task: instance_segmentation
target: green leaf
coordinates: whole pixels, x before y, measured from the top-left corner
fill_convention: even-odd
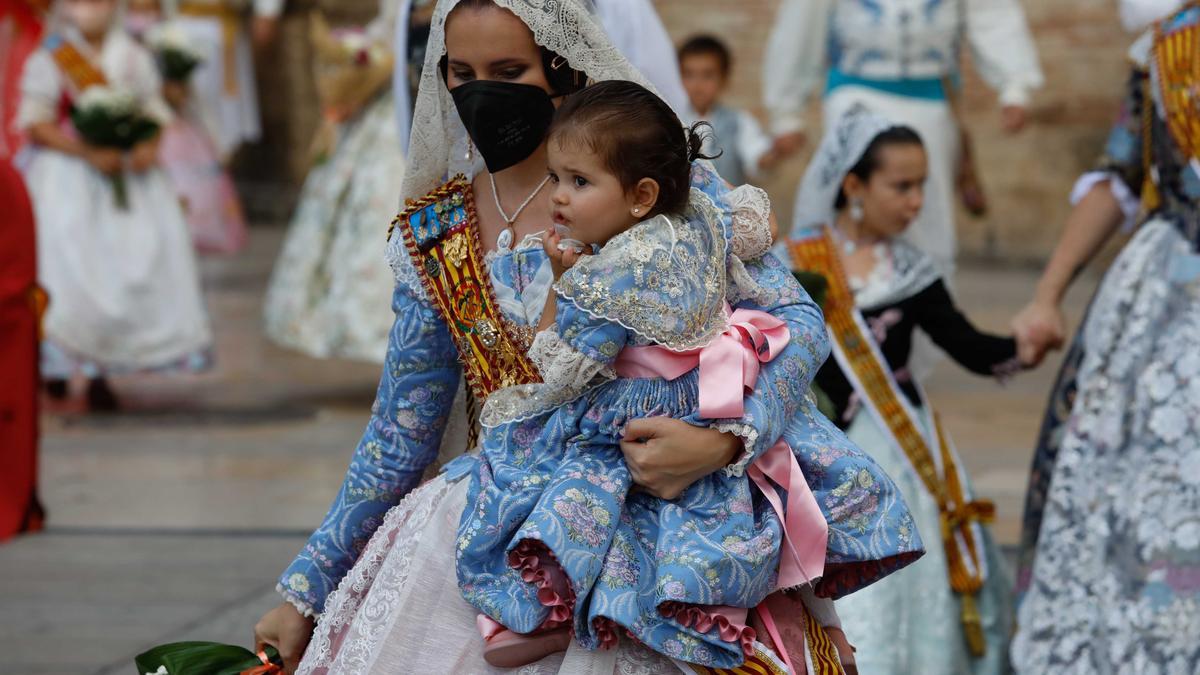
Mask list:
[[[825,304],[829,286],[828,281],[823,274],[817,272],[805,270],[793,271],[793,275],[817,305],[823,309]]]
[[[135,657],[135,664],[138,669],[138,675],[144,675],[155,672],[160,666],[165,667],[169,675],[236,675],[245,670],[263,664],[254,652],[242,647],[211,642],[193,641],[172,643],[161,645]],[[273,662],[280,663],[278,653],[272,648],[267,648],[267,655]]]

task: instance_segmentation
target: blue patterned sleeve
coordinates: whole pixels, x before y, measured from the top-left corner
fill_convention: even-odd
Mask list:
[[[622,326],[614,322],[593,317],[582,310],[572,302],[559,297],[556,303],[555,325],[557,334],[575,351],[604,366],[611,366],[629,338],[628,331]]]
[[[326,599],[352,566],[387,511],[418,484],[426,468],[435,460],[459,382],[460,370],[450,332],[415,283],[399,282],[394,290],[393,307],[396,317],[390,334],[386,360],[369,422],[351,460],[343,484],[325,518],[279,581],[279,589],[286,599],[306,613],[322,613]]]
[[[830,353],[830,346],[822,313],[786,267],[773,255],[769,253],[745,264],[746,271],[760,288],[754,296],[736,303],[735,307],[764,311],[786,322],[790,333],[790,343],[776,358],[763,366],[753,393],[745,397],[745,414],[739,419],[716,420],[711,424],[714,428],[733,433],[741,438],[747,451],[725,471],[733,475],[741,475],[745,468],[782,437],[786,426],[801,410],[808,396],[813,378]]]
[[[746,450],[740,458],[725,469],[730,474],[741,475],[746,467],[781,438],[786,426],[802,409],[817,371],[829,356],[830,350],[823,314],[787,268],[770,252],[757,259],[745,263],[746,272],[758,288],[755,297],[743,298],[734,304],[735,308],[762,310],[788,323],[790,343],[782,353],[762,368],[755,391],[745,399],[745,411],[741,419],[713,420],[711,427],[735,434],[741,438]],[[692,187],[701,190],[728,213],[730,187],[707,161],[698,161],[693,164]],[[732,238],[731,222],[726,236]]]

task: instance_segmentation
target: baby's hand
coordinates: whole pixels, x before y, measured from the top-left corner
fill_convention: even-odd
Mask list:
[[[554,230],[548,231],[543,240],[543,247],[550,261],[555,278],[559,278],[562,273],[574,266],[583,254],[582,248],[573,245],[576,241],[567,239]]]

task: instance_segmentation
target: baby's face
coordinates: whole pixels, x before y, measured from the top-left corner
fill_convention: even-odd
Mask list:
[[[586,244],[603,245],[614,236],[628,229],[640,219],[631,214],[635,206],[633,197],[627,194],[617,177],[608,170],[602,159],[584,143],[552,138],[547,148],[551,188],[549,192],[554,222],[570,229],[570,237]]]

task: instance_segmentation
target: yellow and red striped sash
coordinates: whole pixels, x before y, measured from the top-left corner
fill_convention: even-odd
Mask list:
[[[827,279],[828,289],[823,311],[839,363],[869,408],[873,410],[938,504],[941,518],[941,537],[947,558],[950,586],[960,597],[965,638],[972,653],[981,656],[987,648],[975,596],[983,584],[982,542],[978,541],[974,525],[989,522],[995,516],[992,502],[967,499],[955,456],[937,418],[933,416],[940,463],[919,428],[915,413],[904,399],[858,310],[830,232],[823,228],[821,236],[789,241],[788,246],[794,269],[819,273]]]
[[[1154,55],[1160,92],[1165,114],[1166,125],[1172,138],[1189,159],[1200,158],[1200,92],[1197,88],[1200,84],[1200,22],[1193,18],[1189,24],[1181,26],[1172,25],[1170,20],[1156,24],[1155,33]],[[1185,11],[1197,9],[1197,3],[1192,2]],[[1145,103],[1150,108],[1150,100]]]
[[[812,673],[806,671],[805,675],[844,675],[845,671],[836,644],[825,627],[815,620],[808,608],[801,603],[797,603],[804,615],[796,617],[788,617],[802,622],[804,627],[804,647],[813,667]],[[716,669],[694,664],[686,664],[698,675],[799,675],[795,673],[788,674],[787,669],[778,656],[768,652],[761,644],[756,644],[755,652],[740,666],[730,669]],[[791,654],[793,663],[805,664],[805,654]]]
[[[59,69],[70,81],[77,93],[81,93],[89,87],[106,85],[107,81],[104,73],[82,54],[75,45],[57,35],[52,35],[46,38],[43,46],[48,50]]]
[[[472,187],[465,177],[459,175],[422,199],[409,203],[393,222],[390,232],[398,227],[427,294],[447,326],[455,342],[468,384],[477,401],[485,401],[488,395],[502,387],[540,382],[540,373],[526,355],[527,346],[501,313],[482,257]]]

